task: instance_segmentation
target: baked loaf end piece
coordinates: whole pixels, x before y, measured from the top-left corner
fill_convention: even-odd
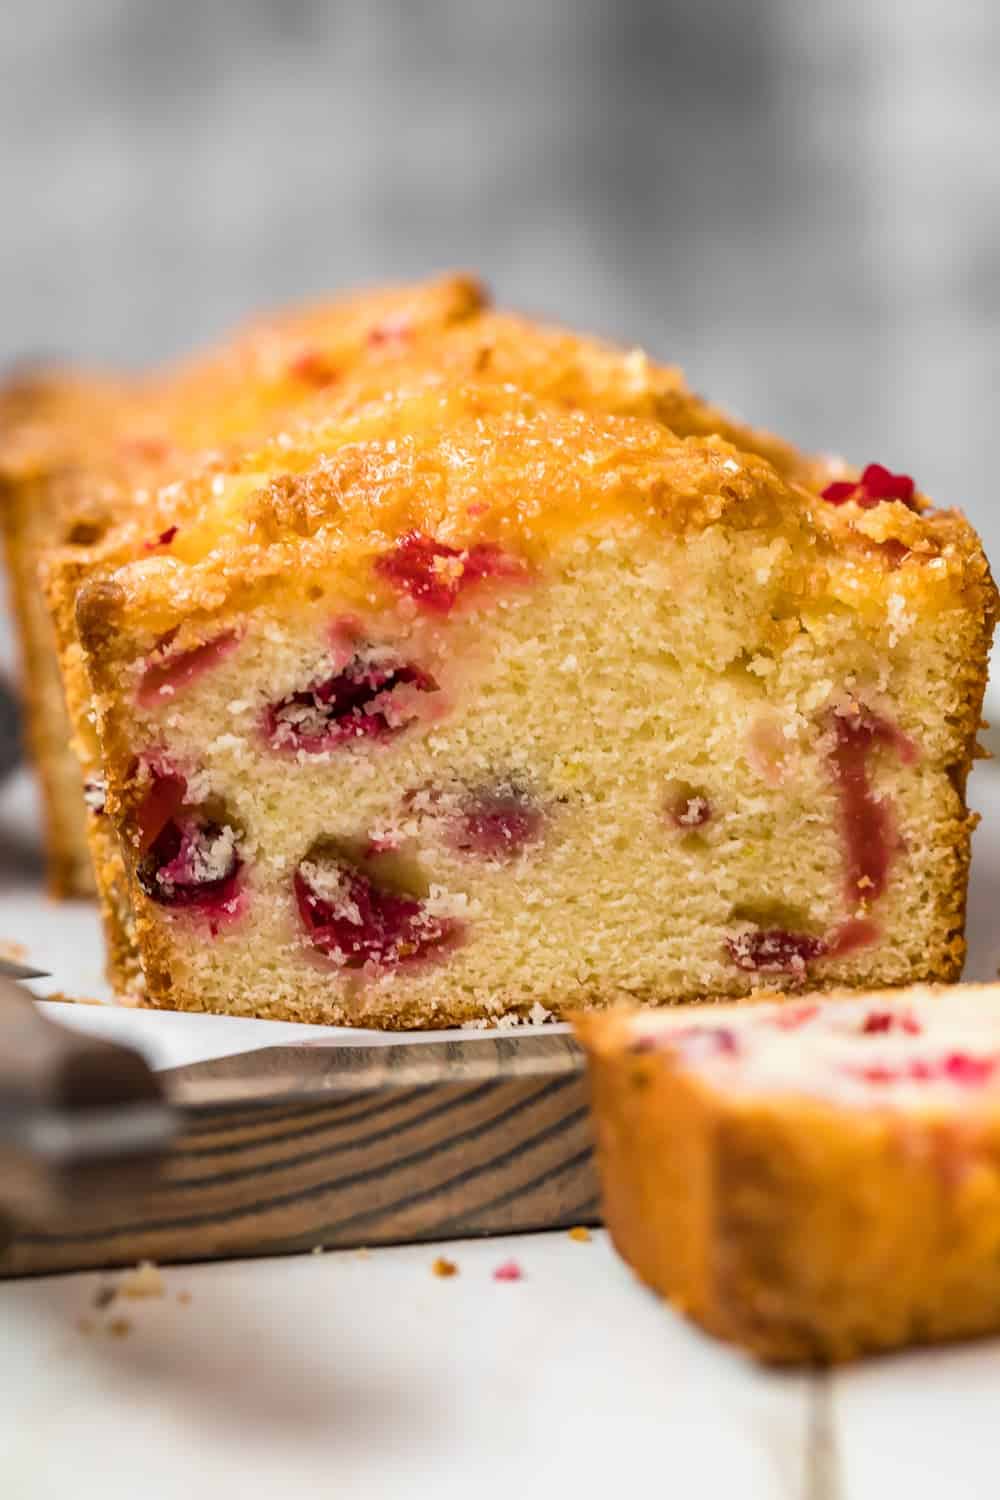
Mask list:
[[[60,676],[52,623],[37,578],[39,557],[56,540],[87,544],[101,533],[105,513],[100,485],[76,488],[81,470],[96,460],[106,460],[118,425],[126,425],[135,408],[134,392],[124,381],[80,372],[40,368],[18,374],[0,392],[0,535],[10,587],[10,602],[19,646],[21,694],[29,752],[39,774],[50,891],[60,897],[91,895],[94,887],[85,831],[86,818],[79,767],[69,747],[70,727]]]
[[[375,372],[480,307],[485,293],[472,277],[454,274],[419,283],[377,288],[260,317],[218,345],[130,387],[70,377],[39,383],[35,401],[20,401],[6,441],[0,447],[0,477],[10,479],[2,507],[26,670],[29,729],[48,809],[54,881],[60,895],[93,888],[92,860],[108,931],[112,973],[124,981],[123,961],[132,949],[123,925],[122,873],[113,840],[101,824],[102,776],[75,629],[75,595],[84,580],[111,555],[147,555],[171,521],[158,517],[153,499],[211,453],[261,430],[349,377],[361,363]],[[49,609],[39,590],[39,568],[45,577]],[[63,681],[52,637],[54,620]],[[80,796],[81,766],[87,802]]]
[[[622,1014],[580,1018],[578,1031],[589,1057],[597,1150],[606,1222],[617,1249],[646,1283],[705,1329],[769,1362],[839,1362],[870,1352],[1000,1331],[1000,985],[909,988],[887,994],[716,1007],[690,1015]]]
[[[100,726],[111,817],[125,855],[137,943],[152,1004],[399,1028],[534,1018],[626,997],[656,1004],[798,983],[866,985],[954,975],[959,966],[970,820],[961,797],[979,712],[994,594],[974,533],[954,514],[918,515],[898,501],[834,506],[787,485],[766,461],[715,439],[677,439],[655,420],[575,412],[490,381],[424,378],[331,419],[297,428],[186,485],[170,543],[84,586],[77,613]]]

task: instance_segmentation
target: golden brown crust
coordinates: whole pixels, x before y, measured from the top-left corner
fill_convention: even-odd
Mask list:
[[[846,1110],[800,1097],[730,1096],[715,1092],[679,1066],[671,1051],[629,1052],[631,1029],[624,1015],[578,1017],[577,1031],[588,1055],[605,1220],[617,1249],[649,1286],[716,1336],[745,1347],[768,1363],[837,1362],[909,1344],[972,1336],[1000,1328],[1000,1122],[995,1113],[971,1117],[961,1129],[950,1118],[904,1118],[885,1111]]]
[[[530,563],[545,557],[559,537],[603,523],[652,524],[677,534],[720,524],[739,529],[785,525],[791,535],[813,533],[807,507],[765,461],[713,439],[679,440],[655,422],[555,409],[514,388],[481,382],[444,383],[434,373],[419,385],[365,404],[360,410],[283,437],[220,470],[214,466],[188,485],[191,511],[164,553],[131,561],[85,585],[78,600],[78,617],[88,651],[100,635],[121,659],[136,648],[138,623],[145,642],[180,624],[197,631],[199,620],[273,597],[282,587],[297,594],[303,579],[320,578],[343,599],[380,587],[371,563],[398,538],[416,532],[456,546],[503,541]]]

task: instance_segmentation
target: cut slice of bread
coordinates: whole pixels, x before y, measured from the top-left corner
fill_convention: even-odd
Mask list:
[[[682,1015],[617,1014],[579,1017],[577,1030],[589,1056],[597,1150],[606,1222],[618,1251],[650,1287],[707,1330],[770,1362],[832,1362],[899,1347],[1000,1331],[1000,985],[970,985],[699,1009]]]

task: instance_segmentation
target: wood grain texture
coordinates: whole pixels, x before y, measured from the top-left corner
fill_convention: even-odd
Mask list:
[[[189,1124],[156,1183],[126,1207],[103,1199],[19,1234],[0,1257],[0,1276],[118,1265],[148,1258],[162,1262],[494,1234],[561,1227],[597,1221],[597,1186],[592,1164],[586,1086],[579,1055],[568,1037],[551,1037],[372,1047],[275,1048],[166,1073],[168,1092],[188,1110]]]

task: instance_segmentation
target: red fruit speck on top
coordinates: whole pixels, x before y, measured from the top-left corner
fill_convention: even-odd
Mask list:
[[[495,543],[477,543],[466,549],[455,548],[421,533],[413,532],[400,537],[392,550],[376,559],[375,571],[409,596],[428,613],[448,615],[462,591],[488,578],[523,578],[526,572],[524,563],[506,553]]]
[[[896,500],[914,509],[915,481],[906,474],[895,474],[880,464],[873,463],[866,466],[859,481],[834,481],[821,492],[821,497],[835,506],[854,499],[862,508],[869,509],[884,501]]]
[[[512,1282],[521,1280],[524,1276],[523,1270],[518,1262],[512,1258],[504,1262],[493,1271],[493,1280],[500,1282]]]
[[[318,388],[330,385],[338,379],[338,371],[321,349],[305,349],[291,361],[288,368],[292,376]]]
[[[156,538],[143,544],[146,550],[152,550],[170,545],[178,533],[178,527],[175,525],[169,527]]]

